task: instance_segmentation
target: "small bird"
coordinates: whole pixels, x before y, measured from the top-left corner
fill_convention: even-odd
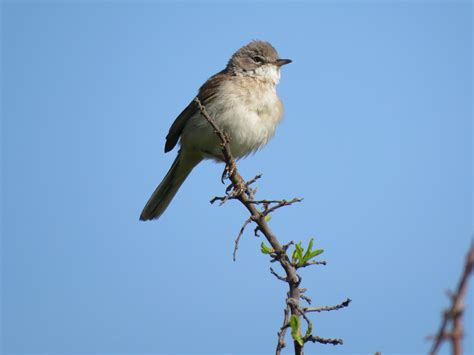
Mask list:
[[[255,40],[237,50],[231,57],[225,69],[209,78],[200,88],[197,96],[219,128],[231,138],[229,144],[232,155],[238,159],[253,153],[266,144],[273,135],[283,115],[283,105],[276,92],[276,86],[280,78],[280,67],[293,61],[289,59],[280,59],[274,47],[268,42]],[[166,209],[182,184],[195,166],[206,158],[222,162],[223,158],[219,139],[208,121],[202,116],[197,103],[193,100],[181,113],[171,126],[166,138],[165,153],[173,149],[179,141],[181,148],[169,171],[149,199],[140,216],[140,220],[151,220],[159,218]]]

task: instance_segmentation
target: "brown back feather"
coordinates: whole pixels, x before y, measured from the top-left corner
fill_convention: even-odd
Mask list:
[[[173,122],[166,137],[165,152],[169,152],[175,147],[188,120],[197,113],[199,109],[193,99],[188,105]],[[222,82],[230,79],[231,74],[225,69],[211,77],[203,84],[199,90],[198,95],[199,100],[205,105],[213,98]]]

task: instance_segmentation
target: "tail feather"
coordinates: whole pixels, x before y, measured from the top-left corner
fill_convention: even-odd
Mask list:
[[[156,219],[160,217],[169,205],[175,195],[180,187],[194,167],[201,161],[199,159],[186,156],[184,159],[182,152],[180,151],[177,156],[168,172],[162,181],[152,194],[144,208],[140,216],[140,220],[146,221]]]

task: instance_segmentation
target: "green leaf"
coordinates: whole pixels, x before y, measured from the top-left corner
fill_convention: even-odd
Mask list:
[[[269,214],[265,216],[265,221],[268,222],[271,220],[272,216],[272,215]]]
[[[274,252],[274,249],[273,249],[268,246],[263,242],[261,244],[261,252],[264,254],[270,254]]]
[[[310,253],[311,255],[314,239],[315,238],[311,238],[307,249],[306,252],[303,257],[303,260],[301,261],[303,264],[310,259]]]
[[[297,331],[298,329],[299,323],[299,319],[296,315],[292,314],[289,321],[292,331]]]
[[[295,315],[291,315],[289,323],[290,323],[291,333],[292,338],[301,346],[305,345],[304,344],[304,342],[301,336],[300,331],[299,322],[299,318]]]
[[[293,250],[292,255],[292,262],[294,265],[297,261],[297,255],[296,250],[297,249]]]
[[[320,249],[313,251],[306,256],[306,253],[305,256],[298,264],[299,266],[303,266],[305,263],[309,261],[316,256],[321,254],[325,250],[321,249]]]
[[[300,265],[304,263],[303,260],[304,259],[303,256],[304,249],[302,246],[302,242],[298,242],[300,243],[295,244],[295,248],[292,254],[292,261],[294,264],[298,264]]]
[[[305,336],[306,337],[310,337],[312,334],[313,324],[314,323],[310,322],[306,331]]]
[[[311,252],[308,260],[314,258],[314,257],[319,255],[323,253],[325,251],[322,249],[319,249],[315,250]]]
[[[296,249],[298,259],[301,260],[303,256],[303,252],[304,250],[301,244],[303,243],[301,242],[300,242],[295,245],[295,251]]]

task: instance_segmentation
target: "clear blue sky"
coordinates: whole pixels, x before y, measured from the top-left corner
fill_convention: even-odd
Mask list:
[[[278,90],[286,106],[286,115],[274,138],[263,151],[240,162],[241,173],[248,178],[263,172],[258,195],[263,198],[305,197],[303,204],[276,213],[270,223],[281,240],[307,240],[314,235],[329,265],[303,271],[303,287],[307,287],[315,305],[335,304],[350,296],[354,301],[347,310],[313,316],[316,335],[345,339],[343,347],[308,345],[307,353],[364,354],[426,353],[430,345],[424,338],[437,329],[442,309],[449,303],[444,291],[455,286],[472,233],[472,6],[470,2],[349,2],[219,2],[8,1],[2,3],[2,139],[2,337],[4,353],[230,353],[273,353],[281,321],[286,288],[269,273],[268,258],[259,252],[260,241],[247,232],[241,242],[237,262],[232,261],[233,243],[247,212],[235,202],[221,207],[209,205],[209,199],[224,192],[219,179],[223,167],[207,161],[196,168],[160,221],[143,223],[137,220],[142,207],[171,164],[176,152],[163,154],[164,138],[172,122],[207,77],[222,69],[232,52],[254,38],[271,41],[283,57],[295,60],[284,68]],[[473,301],[467,300],[466,346],[472,355],[474,332]]]

